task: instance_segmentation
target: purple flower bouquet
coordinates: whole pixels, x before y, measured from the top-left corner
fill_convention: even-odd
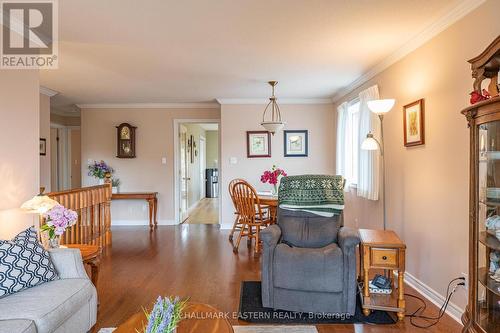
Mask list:
[[[186,306],[187,301],[182,301],[177,297],[167,297],[163,298],[159,296],[151,312],[149,313],[145,312],[148,320],[147,326],[143,329],[142,333],[173,333],[178,325],[182,318],[182,312]]]
[[[50,240],[51,247],[57,247],[57,242],[52,242],[52,240],[59,240],[60,236],[63,235],[66,229],[76,224],[78,218],[78,214],[75,211],[68,209],[61,205],[56,205],[51,209],[44,214],[44,218],[46,219],[46,223],[41,226],[41,230],[47,232]]]
[[[93,164],[88,165],[88,169],[89,169],[88,175],[100,179],[104,179],[107,173],[111,174],[114,172],[113,168],[112,168],[106,164],[102,159],[100,162],[94,161]]]

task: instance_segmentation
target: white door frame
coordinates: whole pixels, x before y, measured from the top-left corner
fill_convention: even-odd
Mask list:
[[[180,208],[180,179],[179,175],[180,167],[179,165],[180,161],[180,152],[179,129],[180,124],[187,123],[213,123],[218,124],[219,138],[218,147],[219,145],[218,154],[218,161],[220,161],[221,152],[220,149],[220,142],[221,138],[220,131],[220,119],[173,119],[173,123],[174,129],[173,133],[174,151],[174,194],[174,218],[175,224],[179,224],[183,221],[180,221],[179,206]],[[219,204],[218,212],[219,216],[218,219],[219,225],[222,224],[222,202],[219,194]],[[221,163],[219,162],[218,171],[219,169],[219,179],[222,179],[222,171],[220,167]],[[221,190],[219,187],[219,193],[220,195]]]
[[[207,149],[206,143],[206,139],[204,136],[200,135],[199,159],[200,173],[200,200],[204,199],[206,196],[206,178],[205,180],[206,174],[206,147]],[[204,150],[202,152],[202,141]],[[202,158],[203,155],[203,160]]]

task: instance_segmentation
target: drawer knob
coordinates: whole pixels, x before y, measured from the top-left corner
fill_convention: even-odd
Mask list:
[[[382,258],[383,260],[387,260],[387,256],[383,256]]]

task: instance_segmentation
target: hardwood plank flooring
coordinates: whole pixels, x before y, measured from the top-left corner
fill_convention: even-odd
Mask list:
[[[130,316],[148,306],[160,295],[176,295],[189,298],[195,302],[207,303],[225,312],[238,312],[240,283],[245,280],[260,280],[260,258],[254,259],[252,251],[241,245],[239,254],[234,254],[228,239],[228,230],[219,230],[218,225],[196,225],[184,224],[179,226],[159,226],[157,230],[150,232],[148,227],[113,227],[113,245],[104,253],[101,265],[100,279],[98,288],[100,304],[96,328],[115,327],[126,320]],[[419,329],[410,325],[409,320],[393,325],[317,325],[319,333],[384,333],[407,332],[460,332],[461,326],[446,314],[437,325],[427,330]],[[418,305],[415,300],[407,297],[407,306],[408,312],[414,311]],[[438,309],[428,301],[429,315],[435,315]],[[231,319],[232,325],[247,325],[236,319]],[[417,294],[413,289],[407,287],[408,293]]]
[[[182,223],[186,224],[218,224],[219,214],[219,198],[202,198],[196,205],[190,213],[188,218]]]

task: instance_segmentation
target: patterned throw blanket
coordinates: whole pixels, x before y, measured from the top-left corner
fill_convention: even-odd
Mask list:
[[[331,217],[342,212],[344,208],[344,180],[342,176],[314,175],[303,175],[299,176],[294,176],[282,177],[278,193],[279,207],[284,209],[309,212],[320,216]]]

